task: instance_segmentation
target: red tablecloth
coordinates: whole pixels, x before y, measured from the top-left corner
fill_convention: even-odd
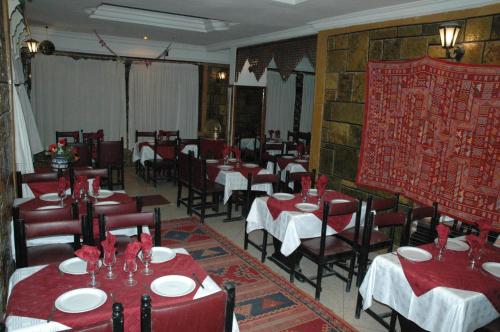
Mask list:
[[[309,168],[309,161],[304,162],[300,162],[296,160],[299,159],[299,160],[302,158],[292,158],[294,159],[280,157],[276,159],[281,170],[284,170],[290,163],[294,163],[302,165],[306,170]]]
[[[113,270],[118,274],[117,279],[111,280],[105,279],[105,270],[101,269],[97,276],[97,280],[100,284],[99,288],[106,292],[108,296],[106,303],[100,307],[88,312],[76,314],[69,314],[56,310],[52,316],[52,320],[73,328],[78,328],[111,318],[112,302],[110,295],[112,291],[115,302],[123,303],[124,311],[125,331],[140,331],[140,299],[142,294],[150,294],[153,307],[187,301],[191,301],[199,286],[197,284],[194,291],[184,296],[171,298],[157,295],[150,290],[149,286],[152,281],[161,276],[174,274],[192,277],[193,272],[202,282],[207,276],[206,272],[190,255],[178,254],[173,260],[160,264],[152,264],[153,275],[145,276],[139,272],[144,267],[138,260],[138,271],[133,275],[138,282],[137,286],[130,287],[123,285],[128,276],[123,270],[123,262],[121,257],[117,257],[117,263]],[[90,275],[71,275],[60,273],[57,265],[50,265],[17,284],[13,289],[7,307],[7,315],[14,315],[44,319],[48,318],[54,302],[58,296],[72,289],[85,288],[90,280]]]
[[[246,178],[248,178],[248,174],[252,172],[252,176],[254,176],[259,173],[262,169],[263,168],[257,167],[249,167],[243,166],[243,162],[242,164],[241,162],[239,167],[235,166],[238,164],[231,162],[228,164],[234,167],[229,171],[231,171],[238,172],[244,176]],[[218,166],[223,165],[223,164],[222,160],[217,163],[213,163],[207,164],[207,176],[210,181],[215,181],[216,178],[221,170]]]
[[[288,200],[280,200],[270,197],[267,201],[267,206],[274,220],[275,218],[276,220],[282,211],[295,211],[300,212],[300,210],[295,207],[296,204],[302,202],[301,194],[295,194],[295,198]],[[352,218],[352,215],[329,217],[328,221],[328,225],[333,228],[337,232],[341,232],[350,222]],[[342,193],[334,191],[326,191],[323,197],[323,201],[329,201],[335,199],[355,200],[353,198]],[[322,221],[323,216],[323,203],[321,203],[320,208],[312,213]],[[319,200],[317,196],[308,197],[307,202],[317,204]]]
[[[470,259],[467,251],[463,252],[445,250],[443,254],[444,260],[438,262],[435,258],[438,254],[438,248],[433,244],[422,245],[421,248],[427,250],[433,255],[433,259],[425,262],[414,263],[400,257],[400,261],[405,275],[415,295],[419,296],[427,292],[436,287],[445,287],[473,291],[481,293],[485,295],[496,309],[500,313],[500,282],[495,277],[484,271],[482,271],[481,264],[489,261],[496,262],[500,262],[500,249],[488,245],[484,248],[484,252],[475,270],[468,269]]]
[[[168,160],[169,159],[174,159],[175,157],[175,146],[173,145],[159,145],[156,150],[156,153],[164,159]],[[150,142],[143,142],[139,143],[139,149],[141,149],[145,146],[149,146],[150,148],[154,150],[154,144]]]

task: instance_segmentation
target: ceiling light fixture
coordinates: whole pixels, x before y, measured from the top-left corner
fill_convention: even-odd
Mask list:
[[[130,7],[112,5],[108,4],[101,4],[96,8],[88,9],[89,17],[94,19],[98,19],[138,24],[174,29],[207,33],[214,31],[228,30],[235,23],[231,23],[219,20],[207,18],[189,16],[164,12],[148,10]]]
[[[143,38],[144,40],[148,40],[149,38],[146,34]]]
[[[465,52],[464,48],[458,47],[454,47],[461,28],[458,23],[446,23],[439,26],[439,30],[441,42],[442,47],[446,49],[446,57],[449,59],[454,59],[458,62],[460,61]],[[449,50],[453,50],[453,54],[451,51]]]

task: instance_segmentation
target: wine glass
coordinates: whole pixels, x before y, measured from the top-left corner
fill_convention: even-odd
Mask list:
[[[64,205],[64,199],[66,194],[65,192],[65,188],[61,187],[59,188],[58,189],[58,196],[60,199],[60,206],[63,207]]]
[[[439,261],[442,261],[443,259],[443,252],[446,246],[447,238],[444,238],[438,237],[437,246],[439,250],[438,255],[436,259]]]
[[[142,260],[145,266],[145,267],[141,272],[142,274],[146,275],[150,275],[154,272],[153,271],[150,267],[149,269],[149,265],[152,259],[152,250],[150,249],[148,250],[142,250]]]
[[[89,284],[88,282],[88,286],[93,287],[97,287],[99,286],[99,282],[97,282],[96,278],[96,274],[98,270],[99,266],[99,260],[98,260],[94,262],[87,261],[87,271],[90,275],[91,278]]]
[[[117,275],[113,272],[112,268],[113,266],[116,262],[116,257],[114,249],[113,251],[109,252],[105,251],[104,254],[103,261],[103,265],[107,267],[108,268],[108,272],[106,274],[105,278],[108,279],[115,279]]]
[[[125,285],[130,286],[135,286],[137,283],[137,281],[133,279],[133,273],[135,273],[136,272],[138,267],[137,264],[136,258],[128,260],[125,260],[124,267],[124,271],[128,273],[128,277],[126,281],[125,280]]]
[[[478,262],[481,259],[482,251],[483,253],[482,246],[478,246],[472,247],[471,245],[470,253],[471,259],[468,268],[471,270],[475,270],[475,267]]]
[[[93,190],[94,202],[95,204],[98,203],[98,197],[100,189],[100,187],[98,186],[93,186]]]

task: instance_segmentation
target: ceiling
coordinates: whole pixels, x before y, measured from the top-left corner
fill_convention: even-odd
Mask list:
[[[26,2],[25,12],[31,26],[48,26],[50,30],[91,33],[95,30],[100,34],[120,37],[141,38],[148,36],[150,40],[157,41],[172,42],[205,46],[224,43],[229,41],[245,39],[266,34],[272,34],[280,31],[304,27],[313,21],[389,6],[407,4],[415,0],[308,0],[295,5],[291,5],[271,0],[181,0],[106,0],[106,4],[125,6],[157,11],[215,19],[233,23],[229,29],[224,31],[197,32],[151,26],[139,24],[119,22],[90,18],[86,10],[97,7],[104,2],[97,0],[34,0]]]

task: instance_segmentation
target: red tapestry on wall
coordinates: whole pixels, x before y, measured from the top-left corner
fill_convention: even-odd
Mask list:
[[[421,204],[430,205],[435,201],[439,203],[439,212],[465,222],[473,222],[482,219],[491,221],[495,230],[500,232],[500,67],[494,66],[458,64],[427,58],[403,62],[370,62],[367,71],[365,117],[360,158],[356,180],[358,184],[401,194]]]

